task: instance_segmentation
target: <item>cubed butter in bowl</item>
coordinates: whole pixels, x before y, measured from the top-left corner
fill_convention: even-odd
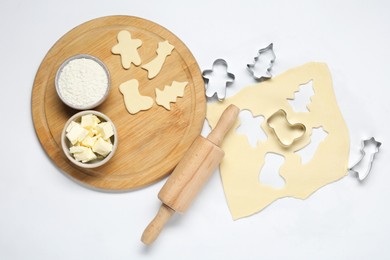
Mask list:
[[[118,144],[118,138],[116,129],[112,121],[105,115],[97,111],[88,110],[80,112],[71,117],[66,123],[62,132],[61,141],[62,147],[65,154],[70,161],[76,165],[83,168],[93,168],[101,166],[109,161],[113,156]]]

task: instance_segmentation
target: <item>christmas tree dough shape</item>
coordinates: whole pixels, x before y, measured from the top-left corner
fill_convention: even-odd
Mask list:
[[[148,79],[152,79],[156,76],[157,76],[160,71],[161,70],[167,56],[169,56],[174,48],[175,47],[168,42],[169,41],[163,41],[165,42],[161,42],[158,44],[157,55],[153,60],[146,64],[142,66],[142,68],[148,71]]]
[[[138,87],[139,83],[136,79],[132,79],[121,84],[119,88],[124,97],[124,100],[126,108],[130,114],[135,114],[139,112],[139,111],[146,110],[150,109],[153,105],[153,99],[150,97],[146,96],[142,96],[139,92]]]
[[[142,41],[139,39],[132,39],[131,34],[131,33],[125,30],[123,30],[119,32],[117,36],[118,44],[117,44],[111,48],[113,49],[111,50],[113,54],[119,54],[121,57],[121,61],[123,68],[128,69],[130,68],[131,64],[132,63],[138,67],[141,63],[141,59],[138,53],[137,49],[142,45]]]
[[[172,86],[165,86],[163,91],[156,88],[156,103],[161,106],[162,106],[168,110],[170,110],[170,102],[175,103],[178,96],[179,97],[183,97],[185,88],[187,86],[188,82],[179,82],[173,81],[171,85]]]
[[[290,70],[267,81],[244,88],[239,93],[223,102],[208,104],[207,117],[209,124],[214,127],[225,108],[230,104],[234,104],[242,110],[247,109],[251,111],[254,116],[264,116],[264,120],[261,126],[268,138],[264,141],[259,141],[255,149],[250,146],[243,135],[238,135],[235,130],[240,123],[238,121],[225,138],[222,147],[225,153],[225,157],[220,166],[220,170],[225,193],[232,216],[236,219],[250,215],[260,211],[276,200],[286,197],[305,199],[318,189],[347,175],[349,152],[349,135],[348,130],[337,104],[333,90],[331,76],[326,64],[313,62]],[[284,109],[291,124],[300,123],[306,126],[306,131],[304,135],[290,146],[284,147],[280,144],[271,129],[265,125],[269,117],[280,109]],[[278,189],[273,188],[259,181],[259,173],[264,163],[264,156],[270,152],[285,156],[285,161],[280,169],[280,175],[285,181],[285,186]],[[294,92],[298,90],[300,85],[313,79],[313,88],[315,93],[308,107],[309,112],[301,113],[294,112],[287,100],[294,98]],[[312,158],[309,162],[302,164],[300,155],[294,152],[309,144],[313,128],[322,127],[328,133],[324,140],[320,142]]]

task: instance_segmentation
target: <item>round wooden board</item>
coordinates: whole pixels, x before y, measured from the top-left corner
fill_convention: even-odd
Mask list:
[[[197,63],[190,51],[176,36],[166,29],[155,23],[139,18],[127,16],[108,16],[89,21],[76,27],[62,37],[48,52],[41,64],[35,78],[32,94],[32,113],[35,130],[42,145],[47,154],[61,170],[75,179],[87,185],[106,190],[127,190],[142,187],[157,181],[171,172],[202,129],[206,110],[206,103],[204,91],[204,83]],[[114,156],[106,165],[93,169],[85,169],[79,168],[71,163],[62,152],[60,138],[65,122],[78,111],[69,108],[62,103],[55,90],[54,80],[56,72],[63,61],[76,54],[89,54],[97,57],[105,63],[111,75],[111,91],[106,101],[94,110],[102,112],[112,119],[118,131],[118,148]],[[152,80],[147,79],[147,71],[132,64],[130,70],[125,70],[121,65],[120,56],[111,54],[111,49],[117,42],[117,33],[122,30],[128,30],[134,38],[142,40],[143,45],[138,49],[143,65],[155,58],[158,43],[165,40],[169,41],[175,48],[167,58],[159,74]],[[163,89],[165,85],[171,85],[172,81],[188,81],[183,98],[178,98],[176,103],[171,103],[171,110],[169,111],[155,103],[151,109],[132,115],[127,112],[122,95],[119,90],[119,85],[131,79],[138,79],[140,94],[152,97],[155,101],[155,88]]]

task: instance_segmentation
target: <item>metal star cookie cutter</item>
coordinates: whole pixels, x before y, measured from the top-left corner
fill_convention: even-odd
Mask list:
[[[254,56],[254,62],[251,64],[247,64],[247,68],[251,74],[255,79],[255,80],[260,81],[272,78],[272,74],[270,72],[273,66],[276,56],[273,50],[273,43],[272,43],[267,46],[268,47],[263,48],[258,51],[258,54],[255,58]],[[256,75],[256,73],[254,69],[256,64],[260,59],[260,58],[265,52],[270,52],[271,54],[271,58],[269,62],[270,62],[265,72],[265,75]]]
[[[223,101],[225,99],[226,95],[226,89],[229,84],[233,83],[235,79],[235,75],[232,73],[228,72],[228,65],[226,61],[226,60],[220,58],[218,59],[217,59],[213,62],[212,69],[205,70],[202,72],[202,76],[205,82],[206,92],[206,96],[210,98],[214,96],[216,94],[219,101]],[[208,75],[212,75],[214,72],[214,68],[218,65],[223,65],[226,69],[226,74],[229,79],[230,80],[226,80],[225,85],[226,86],[214,86],[209,84],[210,79],[209,79]]]
[[[362,146],[360,150],[361,156],[359,160],[350,168],[349,167],[348,171],[354,173],[356,177],[357,177],[360,182],[364,181],[371,171],[373,162],[374,162],[376,153],[380,152],[379,151],[379,147],[383,144],[380,142],[376,141],[374,137],[369,138],[371,139],[362,140]],[[375,150],[369,157],[368,168],[364,171],[359,170],[357,169],[365,157],[366,155],[365,147],[370,144],[372,144],[375,146]]]

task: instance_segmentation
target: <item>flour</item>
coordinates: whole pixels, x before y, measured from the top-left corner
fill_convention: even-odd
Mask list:
[[[86,58],[79,58],[70,61],[63,67],[59,75],[58,82],[58,89],[63,99],[71,105],[76,107],[83,108],[90,106],[102,99],[106,92],[108,87],[108,77],[104,68],[94,60]]]

